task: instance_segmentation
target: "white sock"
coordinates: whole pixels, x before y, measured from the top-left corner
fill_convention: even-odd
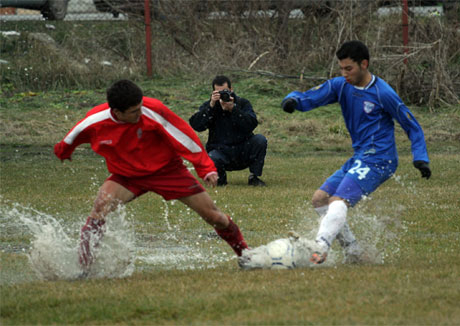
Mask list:
[[[319,230],[317,234],[316,241],[324,247],[330,248],[332,242],[345,225],[346,221],[347,212],[348,208],[344,201],[340,200],[336,200],[331,203],[328,208],[327,214],[322,218],[320,225]]]
[[[348,222],[345,222],[344,226],[337,235],[337,237],[336,237],[342,248],[347,248],[350,244],[355,243],[356,239],[350,228],[348,224]],[[320,217],[323,218],[327,213],[329,206],[327,205],[323,205],[325,206],[315,207],[315,210]]]
[[[321,217],[325,216],[328,210],[329,206],[330,205],[326,205],[319,207],[315,207],[315,210],[320,217]]]

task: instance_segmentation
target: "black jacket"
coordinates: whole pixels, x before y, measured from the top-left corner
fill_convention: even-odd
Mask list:
[[[206,101],[200,106],[199,110],[188,120],[193,129],[199,132],[209,129],[209,135],[206,147],[207,151],[215,149],[222,149],[230,146],[239,144],[250,138],[253,134],[253,130],[257,127],[258,123],[256,115],[250,102],[246,99],[235,96],[235,106],[232,112],[224,111],[218,101],[212,109],[210,106],[210,100]]]

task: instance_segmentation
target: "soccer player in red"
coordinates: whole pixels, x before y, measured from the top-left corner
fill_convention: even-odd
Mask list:
[[[229,244],[238,256],[248,247],[238,227],[229,216],[221,212],[215,205],[209,195],[195,177],[191,174],[183,163],[182,157],[192,163],[198,175],[207,185],[216,186],[218,175],[213,162],[209,157],[198,137],[189,125],[157,99],[144,97],[141,89],[134,83],[128,80],[121,80],[114,83],[107,91],[107,103],[96,106],[87,113],[86,117],[76,124],[64,138],[54,146],[55,155],[62,161],[69,159],[77,146],[83,143],[90,143],[93,151],[104,157],[110,175],[99,189],[93,208],[85,224],[81,230],[81,239],[79,251],[79,259],[84,272],[88,271],[94,258],[91,249],[90,242],[97,243],[102,235],[106,216],[120,204],[124,204],[149,191],[159,194],[166,200],[178,199],[195,211],[209,224],[214,227],[217,234]]]

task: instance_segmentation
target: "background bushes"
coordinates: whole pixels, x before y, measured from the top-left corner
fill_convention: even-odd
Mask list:
[[[458,19],[458,8],[450,11],[449,15],[409,16],[409,32],[408,63],[404,63],[404,48],[402,40],[401,14],[383,16],[377,14],[377,2],[351,0],[335,2],[329,7],[299,6],[297,1],[284,1],[284,7],[279,6],[273,9],[272,1],[254,1],[244,2],[236,0],[209,2],[205,8],[201,0],[159,2],[161,6],[156,6],[152,22],[152,61],[154,74],[158,76],[173,75],[208,79],[216,73],[241,70],[276,77],[301,79],[305,89],[338,74],[335,52],[342,42],[351,39],[359,39],[367,44],[371,52],[371,71],[388,81],[408,104],[428,106],[433,109],[459,103],[460,85],[460,27]],[[20,32],[19,36],[0,36],[1,58],[7,62],[0,65],[2,92],[7,95],[13,92],[85,87],[83,88],[104,87],[117,78],[145,79],[145,28],[142,12],[126,12],[128,20],[104,21],[65,21],[49,23],[44,21],[32,22],[2,22],[1,31],[14,30]],[[48,41],[36,33],[48,35]]]

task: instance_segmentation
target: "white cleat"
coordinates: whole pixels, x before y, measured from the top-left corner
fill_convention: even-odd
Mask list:
[[[311,243],[311,251],[310,262],[316,265],[317,265],[321,264],[325,262],[328,254],[328,249],[329,249],[327,245],[322,245],[316,241],[312,242]]]

